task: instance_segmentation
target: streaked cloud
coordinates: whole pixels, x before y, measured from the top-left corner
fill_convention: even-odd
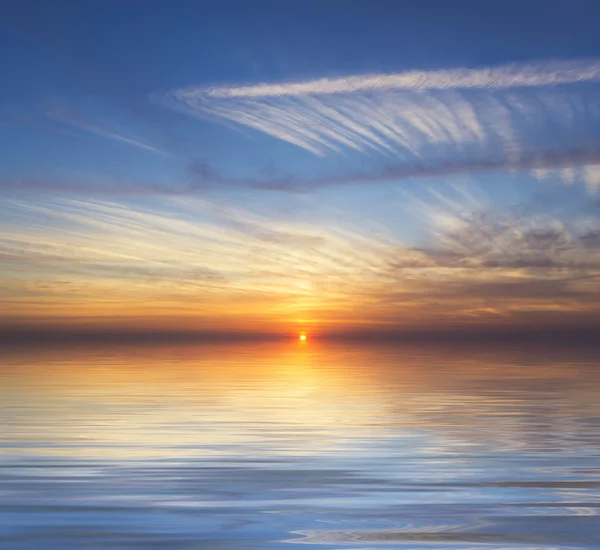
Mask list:
[[[309,224],[304,216],[290,220],[274,213],[267,215],[222,202],[186,197],[165,197],[159,205],[79,199],[48,199],[37,203],[9,200],[11,224],[0,224],[0,258],[3,265],[0,315],[5,319],[78,317],[87,322],[145,322],[200,330],[208,326],[249,329],[259,323],[263,330],[284,330],[302,321],[329,326],[389,326],[394,328],[477,323],[519,322],[528,315],[537,315],[541,324],[564,314],[578,319],[600,313],[597,289],[600,276],[600,211],[592,207],[574,214],[532,205],[529,211],[497,208],[466,190],[433,187],[419,197],[402,192],[401,204],[426,228],[426,240],[416,245],[385,229],[377,219],[333,216],[324,205],[315,204],[315,221]]]
[[[583,183],[591,195],[600,192],[600,149],[585,149],[575,150],[540,151],[530,154],[520,154],[511,158],[501,157],[495,160],[481,161],[474,159],[449,161],[435,165],[393,166],[374,171],[356,171],[311,178],[285,177],[248,178],[225,176],[204,163],[193,162],[179,180],[172,181],[169,186],[149,181],[135,181],[104,177],[92,173],[60,180],[36,178],[16,179],[0,178],[0,190],[27,192],[83,193],[95,196],[198,196],[205,191],[245,189],[305,193],[325,187],[353,184],[370,184],[409,181],[421,178],[451,178],[464,173],[481,173],[504,170],[512,173],[504,177],[509,182],[518,171],[539,181],[556,180],[566,184]]]
[[[45,114],[53,120],[102,137],[141,149],[162,155],[168,156],[168,153],[158,148],[143,142],[134,137],[122,134],[101,125],[93,122],[79,112],[69,109],[62,108],[58,109],[52,109]]]
[[[151,310],[160,318],[170,311],[183,316],[238,317],[244,321],[257,309],[267,316],[285,318],[304,308],[319,308],[331,298],[331,291],[314,295],[314,284],[319,280],[346,282],[370,269],[373,260],[369,252],[367,238],[362,237],[362,249],[349,243],[333,229],[329,231],[290,224],[200,200],[171,199],[164,205],[177,212],[176,217],[160,209],[143,208],[110,202],[65,200],[36,205],[15,202],[12,207],[24,217],[47,221],[30,223],[16,231],[6,228],[2,231],[2,258],[7,268],[4,273],[5,287],[4,313],[36,307],[42,311],[60,312],[65,307],[74,311],[86,304],[99,315],[116,308],[125,315]],[[34,275],[22,278],[24,272]]]
[[[303,149],[319,157],[334,156],[344,159],[369,158],[368,167],[360,172],[353,170],[310,182],[265,182],[263,188],[307,187],[351,181],[368,181],[501,168],[514,169],[595,163],[597,154],[594,140],[585,138],[591,125],[600,118],[600,100],[594,91],[600,82],[600,62],[594,59],[515,64],[474,69],[464,68],[318,79],[300,82],[224,87],[189,87],[171,91],[160,98],[160,102],[177,110],[216,121],[250,128]]]
[[[217,87],[209,88],[204,92],[195,88],[185,89],[176,94],[180,97],[198,98],[197,96],[222,97],[262,98],[270,96],[298,96],[322,94],[347,93],[374,90],[415,90],[476,88],[491,89],[525,87],[533,87],[584,82],[600,82],[600,60],[591,60],[555,60],[544,62],[521,64],[513,63],[495,67],[471,69],[463,68],[426,71],[410,71],[394,74],[378,74],[355,76],[340,78],[323,78],[304,82],[281,84],[263,84],[230,88],[226,87]]]
[[[159,126],[141,116],[132,116],[131,110],[120,108],[101,101],[97,98],[76,99],[71,97],[69,100],[46,99],[30,103],[7,105],[0,105],[0,125],[25,128],[39,133],[48,138],[60,138],[69,142],[80,141],[96,136],[118,143],[167,157],[172,154],[164,148],[156,145],[157,142],[165,143],[164,134]]]
[[[77,180],[45,181],[42,177],[17,180],[13,177],[0,180],[0,188],[112,194],[197,194],[208,189],[239,188],[303,192],[334,185],[399,181],[428,177],[445,178],[454,174],[503,170],[511,172],[526,171],[541,181],[559,175],[564,183],[583,182],[593,194],[600,188],[596,167],[600,161],[600,149],[593,131],[600,119],[600,62],[595,59],[516,64],[476,69],[452,69],[320,79],[303,82],[230,87],[193,87],[170,91],[158,101],[177,110],[236,126],[248,127],[320,157],[308,175],[281,165],[270,175],[256,167],[228,172],[209,160],[198,163],[190,159],[172,181],[158,185],[148,181],[130,182],[116,177],[100,186]],[[43,119],[52,121],[52,129],[80,131],[163,156],[170,154],[152,143],[159,131],[130,123],[119,124],[114,112],[109,116],[102,110],[82,102],[74,106],[52,103],[43,111]]]

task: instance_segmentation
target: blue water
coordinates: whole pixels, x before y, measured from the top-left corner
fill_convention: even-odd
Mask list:
[[[131,549],[213,550],[292,549],[308,544],[324,549],[527,549],[600,548],[600,354],[570,349],[444,346],[367,346],[296,342],[200,346],[55,346],[0,349],[0,547],[12,550]]]

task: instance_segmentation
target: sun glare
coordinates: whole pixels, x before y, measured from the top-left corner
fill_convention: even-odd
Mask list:
[[[306,334],[300,334],[299,337],[300,341],[306,341],[307,339],[307,338]]]

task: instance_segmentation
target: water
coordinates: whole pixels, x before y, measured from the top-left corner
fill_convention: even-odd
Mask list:
[[[307,544],[319,549],[525,549],[600,548],[600,362],[597,351],[409,346],[356,346],[309,342],[194,346],[12,348],[0,350],[0,547],[12,550],[149,549],[232,550],[301,548]]]

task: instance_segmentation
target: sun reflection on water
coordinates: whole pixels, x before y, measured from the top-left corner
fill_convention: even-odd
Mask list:
[[[58,522],[64,547],[80,547],[67,539],[79,520],[63,510],[95,506],[87,520],[100,533],[110,523],[122,530],[138,529],[128,536],[144,540],[162,525],[176,539],[189,530],[195,540],[211,539],[237,549],[231,536],[260,543],[299,537],[305,542],[333,545],[362,540],[371,546],[405,542],[465,546],[486,542],[530,542],[522,530],[541,533],[544,540],[560,547],[550,525],[535,518],[561,517],[563,539],[596,546],[591,526],[571,522],[571,516],[594,519],[600,476],[597,464],[600,373],[596,356],[524,351],[379,346],[371,348],[294,339],[283,343],[267,344],[50,349],[35,353],[25,350],[7,352],[0,374],[1,474],[0,511],[30,505],[44,522]],[[36,521],[13,512],[10,519],[0,523],[0,537],[6,525]],[[165,508],[193,511],[194,522],[185,523],[187,516],[164,514]],[[398,524],[398,517],[405,517],[411,528]],[[21,540],[28,541],[31,532],[24,529]],[[226,517],[235,527],[223,528]]]

